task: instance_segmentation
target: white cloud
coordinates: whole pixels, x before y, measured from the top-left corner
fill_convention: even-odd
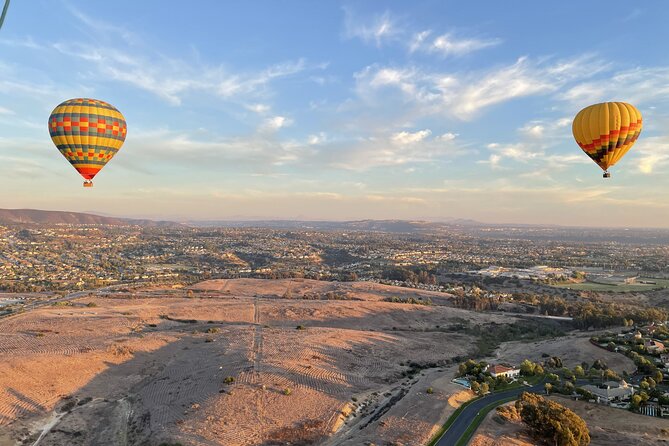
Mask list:
[[[528,124],[520,129],[521,133],[533,138],[540,138],[544,135],[545,127],[540,124]]]
[[[276,131],[282,128],[290,126],[293,122],[292,119],[288,118],[284,116],[274,116],[263,121],[262,130],[271,131]]]
[[[258,114],[264,114],[270,111],[271,107],[270,106],[266,104],[257,103],[255,104],[249,104],[245,105],[245,108]]]
[[[327,135],[323,132],[318,132],[320,133],[316,134],[309,135],[308,140],[308,144],[313,145],[319,145],[325,143],[327,140]]]
[[[547,60],[536,62],[525,57],[519,58],[514,64],[476,72],[452,73],[437,72],[426,73],[413,67],[383,67],[372,64],[354,75],[359,96],[367,101],[376,100],[383,102],[390,100],[387,94],[380,95],[378,91],[382,89],[397,89],[406,103],[414,106],[406,112],[419,115],[433,115],[446,114],[462,120],[470,120],[489,107],[520,98],[554,93],[570,82],[593,75],[598,70],[585,70],[582,65],[597,65],[598,61],[589,55],[551,63]]]
[[[559,97],[579,107],[583,107],[592,103],[600,101],[616,101],[629,102],[638,106],[649,103],[653,104],[669,101],[669,67],[653,67],[649,68],[640,68],[616,72],[610,78],[600,79],[593,81],[581,83],[572,87]]]
[[[398,28],[396,23],[388,12],[375,16],[370,22],[364,23],[359,18],[355,17],[352,11],[348,8],[344,8],[345,15],[344,32],[345,38],[358,38],[367,43],[374,43],[379,47],[386,41],[393,39],[402,32]]]
[[[446,132],[448,133],[445,133],[436,137],[436,140],[441,141],[451,141],[458,137],[459,135],[455,133],[450,132]]]
[[[7,108],[0,106],[0,115],[15,115],[15,112]]]
[[[665,136],[653,136],[641,138],[639,140],[626,155],[627,157],[636,153],[640,156],[637,157],[637,167],[640,172],[647,175],[655,173],[659,170],[669,165],[669,137]]]
[[[391,140],[393,143],[401,145],[414,144],[422,141],[430,135],[431,135],[431,131],[429,129],[425,129],[413,133],[405,131],[400,132],[396,133],[391,136]]]
[[[448,56],[460,56],[468,54],[472,52],[498,45],[502,42],[500,39],[457,38],[453,33],[448,33],[440,35],[432,39],[428,39],[432,32],[428,30],[415,33],[409,48],[410,52],[422,51],[428,53],[435,53],[445,57]]]

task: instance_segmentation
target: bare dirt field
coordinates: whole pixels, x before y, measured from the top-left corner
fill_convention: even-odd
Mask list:
[[[636,414],[623,410],[581,401],[576,401],[560,396],[554,396],[550,398],[567,407],[584,419],[590,431],[591,445],[596,446],[645,445],[666,445],[669,441],[669,425],[656,418]],[[504,445],[525,446],[543,444],[529,437],[527,429],[522,422],[514,422],[504,421],[492,410],[481,425],[471,442],[470,446],[500,446]]]
[[[452,396],[463,389],[451,383],[455,362],[475,351],[471,337],[436,329],[454,321],[501,322],[509,317],[473,313],[437,304],[447,303],[448,295],[367,283],[337,284],[313,281],[240,279],[203,282],[187,290],[152,288],[103,292],[73,300],[72,305],[42,307],[0,321],[0,445],[159,445],[163,442],[177,442],[186,445],[362,444],[367,440],[411,445],[423,444],[453,410],[471,395]],[[436,305],[429,306],[384,302],[384,297],[429,297]],[[404,376],[410,364],[438,363],[410,378]]]

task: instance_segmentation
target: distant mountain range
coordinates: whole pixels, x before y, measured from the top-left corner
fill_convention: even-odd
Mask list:
[[[331,230],[344,231],[348,230],[355,231],[371,231],[405,233],[440,230],[447,226],[479,226],[484,224],[471,220],[458,219],[445,222],[437,222],[402,220],[368,220],[346,221],[315,221],[293,220],[277,220],[203,221],[187,222],[188,225],[200,227],[228,227],[261,228],[295,230]]]
[[[440,222],[434,222],[418,220],[376,220],[334,221],[280,220],[236,220],[192,221],[178,222],[123,218],[76,212],[35,210],[31,209],[0,209],[0,224],[8,225],[37,224],[105,225],[114,226],[137,225],[151,227],[188,226],[192,227],[249,228],[261,228],[294,231],[359,231],[397,233],[449,233],[456,232],[489,239],[562,240],[581,241],[586,243],[599,242],[616,242],[659,244],[669,244],[669,229],[651,228],[637,228],[573,227],[550,225],[512,224],[489,224],[467,219],[453,219]]]
[[[115,226],[132,225],[153,226],[176,225],[177,223],[170,222],[156,221],[145,219],[132,219],[101,216],[92,214],[62,211],[51,211],[28,209],[0,209],[0,223],[9,224],[60,224],[83,225],[110,225]]]

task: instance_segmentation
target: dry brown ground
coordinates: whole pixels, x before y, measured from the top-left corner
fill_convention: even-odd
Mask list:
[[[636,367],[630,359],[621,354],[607,351],[594,345],[589,342],[590,337],[597,333],[583,333],[575,332],[567,336],[528,343],[514,342],[509,342],[502,344],[495,354],[500,361],[506,361],[517,364],[524,359],[529,359],[536,362],[543,362],[546,358],[542,354],[561,357],[564,365],[571,368],[583,362],[591,364],[597,359],[601,359],[612,369],[620,373],[624,370],[632,373]]]
[[[500,322],[504,316],[476,314],[439,305],[423,306],[382,302],[383,297],[424,295],[446,302],[444,295],[366,283],[338,284],[311,281],[242,279],[234,281],[209,281],[194,287],[194,298],[186,298],[186,290],[155,289],[78,299],[73,306],[41,308],[0,321],[0,445],[33,444],[46,424],[53,423],[38,445],[158,444],[169,440],[188,445],[314,444],[330,440],[333,428],[340,427],[341,441],[360,445],[363,438],[417,444],[424,442],[460,401],[448,397],[461,389],[451,383],[453,369],[431,369],[411,380],[401,378],[408,362],[433,362],[466,355],[474,349],[470,337],[433,330],[439,324],[445,325],[457,318]],[[334,287],[354,300],[340,301],[281,299],[289,286],[294,297],[306,292],[327,292]],[[364,418],[367,426],[359,433],[351,427]],[[223,384],[225,377],[234,377],[234,385]],[[436,391],[429,396],[424,390],[431,386]],[[384,412],[368,423],[378,409]],[[342,417],[351,409],[356,416]],[[97,307],[84,306],[93,301]]]
[[[666,445],[669,441],[669,423],[659,419],[636,414],[622,410],[580,401],[575,401],[555,395],[552,399],[576,412],[587,423],[591,438],[591,446],[645,445],[651,446],[658,445]],[[470,446],[504,446],[508,445],[523,446],[542,444],[529,437],[526,427],[521,422],[505,422],[501,424],[498,418],[493,410],[483,422],[471,442]]]

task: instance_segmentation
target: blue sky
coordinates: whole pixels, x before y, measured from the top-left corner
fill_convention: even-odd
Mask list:
[[[663,1],[463,2],[441,1],[386,2],[282,1],[219,2],[121,1],[110,3],[35,0],[12,3],[0,37],[0,207],[58,209],[140,217],[182,219],[281,218],[328,219],[394,218],[438,220],[464,217],[490,222],[543,223],[602,226],[669,226],[669,50],[669,4]],[[92,97],[113,103],[128,120],[128,138],[120,152],[97,177],[93,190],[83,189],[79,177],[52,145],[45,126],[49,113],[59,102],[74,97]],[[571,119],[583,106],[608,100],[632,102],[645,116],[642,138],[604,181],[600,169],[582,153],[571,137]]]

